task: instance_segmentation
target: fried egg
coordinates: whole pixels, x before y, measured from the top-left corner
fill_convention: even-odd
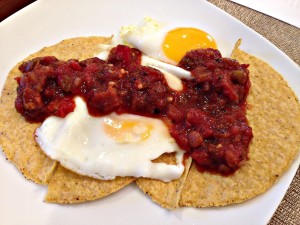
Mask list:
[[[128,114],[124,114],[118,115],[114,113],[101,117],[93,117],[89,115],[85,101],[79,97],[75,98],[76,107],[74,111],[70,113],[64,118],[55,117],[55,116],[48,117],[36,131],[36,140],[45,154],[53,159],[58,161],[65,167],[79,174],[85,175],[103,180],[109,180],[113,179],[117,176],[126,177],[124,176],[145,177],[162,180],[166,182],[180,178],[184,170],[184,166],[182,162],[184,153],[178,146],[175,141],[170,135],[167,127],[161,120],[140,116]],[[151,161],[166,153],[172,152],[176,152],[177,165],[170,165],[163,163],[154,163]]]
[[[167,182],[180,178],[184,170],[184,166],[182,162],[184,153],[170,135],[168,129],[161,120],[129,114],[118,115],[114,113],[101,117],[93,117],[89,115],[85,101],[79,97],[75,97],[76,109],[64,118],[52,116],[46,119],[36,131],[36,140],[46,155],[59,162],[65,167],[77,173],[103,180],[111,180],[118,176],[124,177],[129,176],[157,179]],[[164,74],[169,86],[173,89],[179,91],[183,88],[181,78],[192,79],[190,72],[175,66],[187,51],[198,48],[216,48],[216,43],[210,35],[199,29],[187,27],[181,28],[171,28],[150,18],[145,18],[142,22],[136,25],[122,27],[120,33],[111,45],[102,45],[102,52],[97,56],[105,61],[111,49],[118,44],[125,44],[138,49],[142,52],[142,65],[153,67],[160,70]],[[163,154],[176,152],[176,165],[170,165],[163,163],[156,163],[152,161]]]
[[[173,64],[177,64],[184,55],[190,50],[200,48],[217,48],[216,42],[211,35],[204,31],[197,28],[189,27],[179,27],[173,28],[165,24],[160,23],[146,16],[143,21],[135,25],[127,26],[121,28],[120,35],[120,39],[125,43],[140,50],[146,55],[161,61]]]

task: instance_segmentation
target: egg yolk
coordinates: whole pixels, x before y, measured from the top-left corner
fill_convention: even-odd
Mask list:
[[[140,142],[145,140],[150,136],[152,129],[152,125],[150,124],[145,123],[141,121],[135,120],[126,121],[109,119],[110,118],[106,118],[104,121],[104,130],[105,134],[112,138],[116,141],[120,143],[125,143]]]
[[[204,31],[194,28],[177,28],[168,32],[163,43],[163,50],[165,55],[170,59],[174,60],[175,62],[179,62],[184,55],[185,55],[187,51],[194,49],[203,48],[217,48],[217,46],[215,40],[209,34]]]

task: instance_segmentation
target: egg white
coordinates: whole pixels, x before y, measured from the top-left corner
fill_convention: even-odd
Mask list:
[[[182,175],[184,168],[182,162],[183,152],[177,145],[174,139],[171,137],[167,128],[161,120],[128,114],[117,115],[113,113],[109,115],[101,117],[94,117],[90,116],[87,110],[86,103],[79,97],[75,98],[76,107],[74,112],[68,114],[66,118],[61,118],[53,116],[46,119],[43,123],[36,131],[36,140],[45,154],[53,159],[58,161],[65,167],[79,174],[86,175],[97,179],[108,180],[114,179],[117,176],[126,177],[124,176],[145,177],[159,179],[166,182],[177,179]],[[149,137],[143,139],[136,137],[122,141],[117,141],[105,132],[104,126],[107,120],[115,120],[128,121],[133,120],[138,121],[142,124],[151,124],[152,128]],[[177,165],[170,165],[163,163],[153,163],[152,161],[164,153],[169,153],[176,152],[177,156]],[[134,136],[138,135],[139,131],[144,129],[136,129]]]
[[[157,21],[149,17],[145,17],[143,20],[134,25],[126,26],[122,27],[120,33],[119,38],[117,39],[119,43],[123,43],[136,48],[146,55],[152,58],[168,63],[176,65],[176,62],[169,58],[164,54],[162,46],[165,38],[167,34],[172,28],[170,25],[157,22]]]

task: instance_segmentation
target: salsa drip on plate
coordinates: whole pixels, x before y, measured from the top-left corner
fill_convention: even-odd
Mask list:
[[[52,56],[40,57],[23,63],[19,68],[22,73],[21,77],[16,78],[18,85],[15,106],[18,112],[24,116],[28,122],[43,122],[47,117],[52,116],[64,117],[75,109],[74,96],[81,96],[86,102],[90,114],[94,116],[103,116],[115,111],[117,114],[128,113],[161,119],[169,129],[170,133],[181,149],[185,150],[187,155],[191,156],[199,169],[215,172],[225,175],[232,174],[247,160],[249,145],[253,136],[251,127],[247,124],[246,111],[246,99],[250,87],[249,72],[246,64],[240,64],[236,61],[228,58],[223,58],[218,50],[212,49],[199,49],[190,51],[181,59],[178,66],[191,72],[192,79],[181,79],[184,90],[176,91],[169,87],[163,73],[156,69],[141,65],[141,51],[123,45],[119,45],[111,50],[107,61],[96,58],[91,58],[81,61],[73,59],[66,61],[59,60]]]

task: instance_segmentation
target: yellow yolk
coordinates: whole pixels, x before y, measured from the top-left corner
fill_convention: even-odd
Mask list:
[[[176,28],[176,29],[169,31],[166,36],[163,43],[163,50],[165,55],[176,62],[179,62],[184,55],[185,55],[187,51],[194,49],[201,48],[217,48],[216,42],[215,41],[209,34],[204,31],[194,28]]]
[[[152,130],[152,126],[151,124],[147,124],[140,121],[130,120],[132,121],[115,120],[111,120],[113,119],[106,118],[104,122],[104,131],[107,135],[115,140],[120,143],[139,142],[146,140],[150,135]]]

